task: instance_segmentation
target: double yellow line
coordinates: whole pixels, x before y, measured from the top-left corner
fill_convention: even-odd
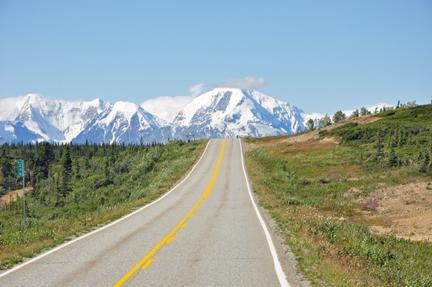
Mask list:
[[[199,208],[199,204],[203,202],[208,195],[212,187],[217,176],[220,164],[224,153],[225,143],[226,139],[224,139],[220,156],[218,161],[212,178],[203,195],[198,202],[193,208],[173,230],[157,245],[130,271],[117,283],[114,287],[120,286],[134,274],[142,265],[145,270],[152,262],[154,260],[149,258],[155,253],[166,243],[170,242],[175,238],[171,237],[177,232],[177,230],[185,226],[185,222],[189,217],[193,216],[194,211]]]

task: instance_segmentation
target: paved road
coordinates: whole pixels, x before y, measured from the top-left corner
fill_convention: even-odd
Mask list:
[[[265,233],[256,214],[250,198],[242,168],[240,144],[238,139],[227,139],[224,145],[224,140],[212,140],[201,160],[188,178],[177,188],[163,199],[118,223],[77,241],[0,278],[0,286],[116,286],[195,286],[280,286],[271,252]]]

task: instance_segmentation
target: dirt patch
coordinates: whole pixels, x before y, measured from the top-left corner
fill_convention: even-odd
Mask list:
[[[21,199],[23,196],[23,189],[19,189],[14,191],[9,192],[1,197],[0,200],[0,208],[3,208],[6,202],[8,205],[10,202],[10,196],[12,196],[12,200],[15,201],[16,199],[16,195],[18,195]],[[27,187],[25,188],[26,192],[31,190],[34,188],[32,187]]]
[[[331,143],[338,144],[341,142],[332,137],[325,137],[319,141],[322,143]]]
[[[377,233],[389,233],[394,232],[396,236],[407,239],[418,241],[424,240],[432,242],[432,186],[425,182],[419,182],[385,188],[381,188],[372,193],[371,197],[377,199],[379,204],[375,212],[362,211],[365,217],[373,221],[378,223],[370,228]],[[358,202],[363,202],[365,199],[359,199]]]

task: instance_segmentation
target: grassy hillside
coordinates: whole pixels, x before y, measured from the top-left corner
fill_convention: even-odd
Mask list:
[[[422,234],[415,222],[401,231],[393,217],[399,212],[407,215],[399,220],[406,220],[423,210],[431,213],[432,203],[431,167],[430,163],[432,138],[432,105],[386,111],[375,115],[379,120],[364,124],[354,121],[330,130],[323,130],[316,137],[304,142],[294,142],[291,137],[275,137],[260,139],[245,139],[255,148],[247,153],[248,170],[254,185],[254,190],[259,196],[261,205],[268,209],[284,231],[287,243],[298,257],[300,267],[314,285],[357,286],[432,286],[432,246],[427,239],[428,233]],[[426,232],[432,231],[432,225],[425,228]],[[395,207],[401,210],[394,212]]]
[[[16,181],[16,158],[26,158],[28,180],[34,187],[32,191],[26,195],[26,208],[27,212],[26,227],[23,227],[23,201],[21,197],[0,209],[0,269],[8,268],[21,261],[23,257],[32,257],[44,250],[91,230],[101,224],[112,221],[153,200],[167,191],[196,161],[201,154],[206,143],[203,139],[192,142],[172,141],[164,145],[155,143],[151,146],[135,145],[82,145],[62,146],[46,144],[41,145],[1,146],[4,153],[0,180],[3,185],[3,193],[7,188],[10,181],[13,189],[20,180]],[[9,172],[8,181],[4,177]],[[5,163],[7,158],[11,163]],[[9,170],[11,165],[14,170]]]

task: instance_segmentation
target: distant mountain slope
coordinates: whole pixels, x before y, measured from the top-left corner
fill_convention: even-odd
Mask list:
[[[73,139],[73,142],[83,143],[87,140],[95,142],[131,142],[140,142],[140,138],[143,137],[144,142],[151,142],[151,133],[153,131],[169,125],[170,124],[158,117],[149,113],[134,103],[120,101],[107,108],[93,119],[82,132]]]
[[[91,102],[77,101],[51,100],[36,94],[30,94],[24,97],[17,98],[14,102],[10,99],[0,100],[0,105],[5,102],[9,104],[10,108],[9,112],[0,117],[0,121],[18,122],[23,124],[27,129],[35,134],[39,135],[39,140],[46,140],[64,142],[69,142],[78,135],[81,131],[85,129],[88,123],[96,116],[112,104],[97,99]]]
[[[180,127],[181,132],[193,133],[200,137],[213,137],[254,136],[258,137],[262,136],[286,134],[291,134],[295,132],[297,128],[304,129],[304,114],[302,110],[286,103],[277,100],[256,91],[246,91],[238,89],[220,88],[211,91],[200,96],[184,108],[176,117],[172,125]]]
[[[79,101],[51,100],[33,93],[23,97],[4,99],[0,100],[0,143],[14,141],[37,141],[73,142],[82,143],[87,140],[91,142],[122,142],[131,143],[143,141],[149,143],[154,141],[164,142],[171,138],[178,138],[185,139],[185,134],[194,134],[196,138],[208,137],[213,138],[244,136],[253,136],[257,137],[273,135],[291,134],[304,129],[305,122],[312,116],[306,114],[299,108],[253,90],[245,90],[225,88],[218,88],[201,95],[181,110],[172,123],[168,123],[164,120],[133,103],[121,101],[113,104],[97,99],[91,102]]]

